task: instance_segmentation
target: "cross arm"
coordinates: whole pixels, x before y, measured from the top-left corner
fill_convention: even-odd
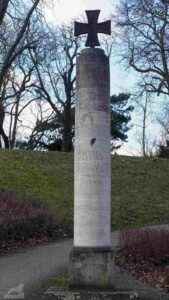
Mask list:
[[[99,33],[103,33],[106,34],[111,35],[111,20],[107,20],[109,21],[102,22],[97,24],[97,30]]]
[[[89,25],[85,23],[81,23],[76,21],[74,23],[75,28],[74,26],[74,35],[77,36],[81,35],[82,34],[87,34],[89,30]]]

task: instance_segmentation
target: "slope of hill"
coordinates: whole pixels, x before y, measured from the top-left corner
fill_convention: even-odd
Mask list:
[[[26,201],[32,201],[38,205],[49,208],[56,213],[67,229],[72,228],[73,222],[73,154],[54,152],[45,152],[6,150],[0,150],[0,186],[17,192]],[[148,224],[155,224],[169,221],[169,159],[146,158],[134,157],[114,156],[112,159],[112,224],[113,228],[133,227]]]

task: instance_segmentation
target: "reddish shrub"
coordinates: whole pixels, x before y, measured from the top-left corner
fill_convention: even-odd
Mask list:
[[[120,237],[125,249],[127,250],[128,254],[129,255],[130,255],[137,260],[141,257],[145,259],[150,259],[154,258],[154,259],[158,258],[158,260],[169,259],[169,231],[164,229],[137,229],[133,230],[126,230],[121,232]]]
[[[58,226],[58,222],[53,214],[41,208],[37,208],[33,207],[30,203],[26,202],[18,201],[16,194],[12,192],[4,190],[5,189],[0,189],[0,240],[25,240],[29,238],[38,238],[44,234],[51,236],[54,231]]]

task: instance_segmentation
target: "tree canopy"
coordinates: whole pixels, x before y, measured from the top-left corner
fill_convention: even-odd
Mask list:
[[[156,155],[157,157],[164,158],[169,158],[169,140],[167,140],[163,143],[160,143],[157,148],[155,156]]]
[[[115,142],[127,142],[128,137],[126,133],[131,127],[132,126],[128,124],[131,120],[131,112],[133,111],[134,107],[130,105],[128,105],[128,101],[130,97],[130,94],[127,94],[121,93],[118,95],[112,95],[110,99],[111,119],[111,132],[112,144],[112,148],[115,149],[120,147],[120,145]]]

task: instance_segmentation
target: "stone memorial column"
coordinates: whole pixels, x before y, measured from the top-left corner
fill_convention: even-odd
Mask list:
[[[77,61],[77,79],[75,133],[75,162],[74,173],[75,171],[74,183],[74,247],[80,247],[106,249],[110,249],[110,224],[111,202],[111,168],[110,145],[110,106],[109,61],[107,57],[102,49],[89,48],[83,50]]]
[[[91,47],[83,50],[77,60],[77,74],[75,124],[74,183],[74,248],[70,255],[70,271],[71,287],[83,286],[100,287],[103,282],[109,286],[109,283],[112,272],[112,252],[110,249],[110,227],[111,205],[111,162],[110,139],[110,87],[109,60],[102,49],[93,47],[99,43],[95,35],[94,39],[89,35],[86,45]],[[86,24],[82,24],[81,30],[81,23],[76,23],[75,32],[84,31]],[[88,11],[88,21],[91,21],[94,12]],[[105,22],[94,26],[95,30],[98,25],[104,27],[100,24],[109,25]],[[95,17],[99,11],[94,11]],[[93,26],[91,32],[93,33]],[[92,27],[94,22],[92,21]]]

